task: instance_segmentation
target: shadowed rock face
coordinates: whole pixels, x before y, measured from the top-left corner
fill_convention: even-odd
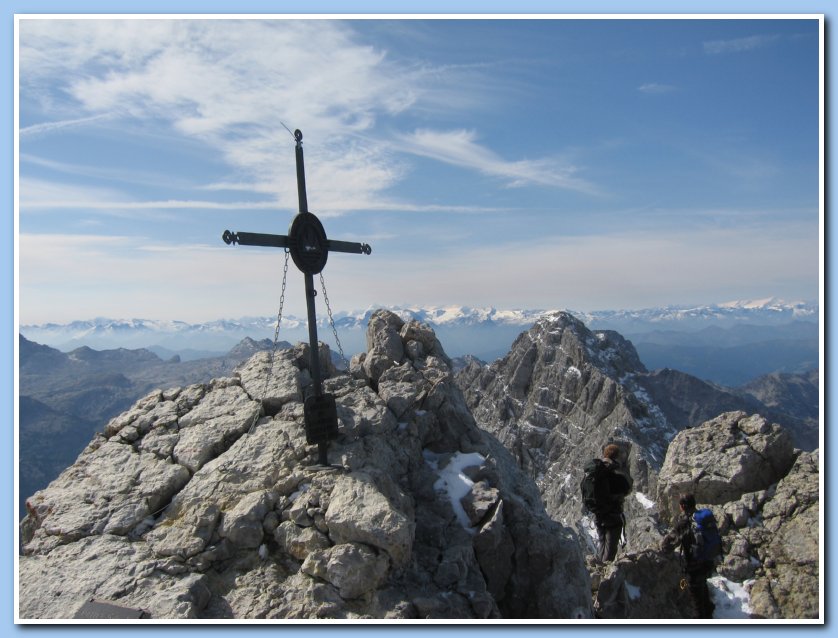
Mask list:
[[[337,375],[323,346],[324,390],[336,396],[340,435],[329,446],[330,469],[315,467],[316,449],[306,444],[302,401],[311,387],[307,345],[276,353],[272,371],[268,353],[257,353],[231,377],[192,386],[153,392],[110,422],[60,478],[27,500],[29,514],[21,524],[20,609],[21,618],[70,618],[91,597],[145,610],[154,618],[572,618],[591,616],[590,583],[576,534],[547,517],[535,486],[497,440],[478,429],[461,393],[453,381],[449,360],[430,328],[378,310],[369,322],[369,351],[352,359],[351,374]]]

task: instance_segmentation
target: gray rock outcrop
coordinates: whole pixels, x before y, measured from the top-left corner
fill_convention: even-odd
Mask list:
[[[635,491],[626,501],[628,525],[628,551],[642,549],[660,537],[652,517],[657,477],[669,440],[677,433],[637,380],[647,373],[632,345],[613,331],[590,331],[577,319],[566,313],[559,313],[537,323],[514,342],[508,355],[488,366],[470,365],[458,374],[458,382],[479,425],[496,436],[510,451],[524,471],[536,481],[550,517],[578,530],[592,553],[596,536],[591,517],[583,511],[579,494],[582,469],[587,461],[600,455],[604,444],[615,441],[626,451]]]
[[[725,558],[718,572],[750,593],[752,618],[816,618],[818,613],[818,452],[801,454],[790,431],[758,414],[737,410],[719,413],[713,409],[741,406],[741,400],[688,375],[674,371],[646,372],[630,343],[615,333],[592,331],[570,316],[560,313],[520,335],[507,356],[487,366],[472,361],[458,375],[458,381],[479,425],[494,434],[524,471],[535,480],[548,513],[556,520],[576,528],[587,547],[596,615],[601,618],[691,618],[687,597],[678,588],[681,567],[677,556],[661,556],[657,548],[677,509],[678,494],[693,491],[701,504],[714,510],[724,536]],[[595,544],[594,524],[578,502],[582,466],[608,442],[616,442],[627,451],[635,492],[626,501],[628,541],[611,565],[598,565],[591,557]]]
[[[710,507],[719,523],[724,552],[717,574],[742,586],[750,595],[750,616],[754,618],[819,618],[819,551],[818,452],[792,451],[789,433],[759,416],[734,411],[679,433],[671,443],[658,480],[658,503],[661,516],[672,515],[673,502],[681,492],[694,492],[700,507]],[[676,590],[680,569],[677,552],[664,557],[654,546],[645,551],[622,556],[598,576],[597,614],[606,618],[691,618],[690,601]]]
[[[659,473],[658,497],[659,515],[664,522],[669,522],[678,512],[679,493],[692,492],[700,503],[721,504],[737,500],[744,494],[766,489],[787,474],[795,460],[795,453],[789,434],[777,424],[771,424],[759,415],[748,416],[743,411],[723,414],[694,428],[681,431],[670,444],[664,464]]]
[[[678,434],[670,445],[658,481],[658,512],[671,520],[673,504],[680,492],[694,492],[700,507],[709,507],[716,517],[723,540],[724,556],[716,571],[722,577],[741,585],[749,594],[750,617],[776,619],[811,619],[819,617],[819,454],[791,449],[789,433],[759,416],[736,412],[725,414]],[[692,611],[688,598],[678,591],[680,564],[677,551],[664,556],[653,546],[644,551],[620,556],[612,565],[594,568],[597,614],[604,618],[691,618]],[[711,589],[719,603],[725,592],[714,585]]]
[[[732,525],[731,544],[736,546],[736,554],[729,552],[724,567],[729,573],[745,564],[745,568],[753,567],[753,584],[750,589],[750,604],[754,617],[775,619],[792,618],[818,619],[820,612],[820,594],[819,571],[823,554],[819,543],[820,517],[819,488],[819,451],[800,453],[790,472],[767,491],[762,502],[763,495],[744,495],[742,500],[748,503],[750,517],[745,527]]]
[[[369,320],[368,351],[352,358],[350,374],[335,374],[327,348],[320,349],[325,390],[336,397],[340,436],[329,444],[330,468],[315,466],[315,448],[306,444],[302,401],[311,388],[307,345],[276,353],[269,384],[270,355],[257,352],[234,376],[183,388],[153,392],[109,423],[71,467],[45,489],[27,499],[28,515],[21,524],[20,611],[21,619],[70,618],[91,598],[146,611],[152,618],[582,618],[591,616],[590,583],[576,534],[546,516],[537,488],[497,440],[478,429],[452,374],[449,360],[430,328],[380,310]]]

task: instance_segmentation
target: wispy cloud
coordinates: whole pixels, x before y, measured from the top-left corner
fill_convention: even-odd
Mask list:
[[[142,211],[144,220],[146,211],[188,210],[207,211],[239,211],[285,210],[289,207],[281,207],[274,201],[256,201],[252,200],[220,201],[195,199],[181,200],[176,199],[139,201],[126,198],[125,194],[116,189],[84,186],[31,178],[20,179],[20,207],[25,212],[77,210],[104,215],[130,216],[131,211]],[[471,205],[421,204],[384,197],[378,197],[368,200],[332,201],[318,214],[324,218],[358,210],[416,213],[472,214],[506,211],[502,208]]]
[[[250,295],[254,272],[271,273],[281,269],[282,251],[251,251],[245,260],[238,251],[225,246],[216,247],[199,244],[165,244],[143,237],[96,235],[20,234],[20,303],[22,323],[39,322],[62,316],[60,308],[75,308],[76,319],[80,308],[85,308],[90,316],[146,316],[156,308],[171,308],[175,315],[191,320],[218,317],[217,297],[223,290],[225,295],[243,286]],[[264,294],[265,279],[259,279],[262,293],[238,304],[241,314],[271,314],[272,299],[261,307],[252,303]],[[305,312],[304,302],[300,302],[293,312]],[[38,294],[42,289],[49,289],[50,295]]]
[[[135,167],[130,168],[123,168],[105,165],[58,161],[40,156],[22,152],[19,157],[23,172],[28,168],[32,166],[46,169],[50,172],[125,184],[182,189],[210,190],[210,187],[197,186],[182,175],[175,175],[168,171],[141,170]],[[253,191],[244,187],[240,190]]]
[[[660,94],[669,93],[677,90],[676,86],[668,84],[656,83],[646,83],[638,87],[637,90],[643,93],[652,94]]]
[[[357,134],[370,131],[379,117],[400,114],[434,89],[432,79],[390,62],[384,52],[360,42],[349,26],[341,22],[301,20],[238,21],[234,30],[227,21],[205,20],[110,21],[106,20],[23,20],[20,27],[22,88],[31,98],[41,98],[43,109],[77,113],[79,117],[27,128],[25,134],[45,133],[119,114],[125,124],[155,122],[177,134],[200,141],[215,153],[248,190],[272,194],[280,205],[295,206],[296,190],[293,181],[293,142],[280,123],[303,129],[314,159],[309,182],[323,181],[323,202],[365,200],[387,190],[405,175],[405,169],[378,140]],[[289,172],[281,173],[276,167],[291,164]]]
[[[19,136],[26,137],[42,134],[52,133],[66,129],[73,128],[113,118],[112,114],[106,113],[87,117],[58,121],[45,122],[25,127],[19,129]]]
[[[504,159],[476,140],[476,133],[419,131],[403,136],[395,147],[377,131],[377,123],[412,110],[426,115],[444,108],[447,113],[481,103],[481,92],[488,90],[485,81],[468,82],[468,73],[485,74],[485,65],[434,65],[414,61],[396,62],[384,51],[362,43],[348,22],[292,20],[238,21],[234,30],[225,20],[135,21],[130,29],[120,20],[21,20],[21,73],[31,96],[42,96],[45,109],[69,94],[73,103],[61,102],[61,113],[74,112],[81,116],[27,128],[27,136],[119,116],[125,124],[154,122],[208,146],[230,169],[230,177],[205,186],[213,190],[237,189],[269,195],[280,208],[296,209],[292,141],[282,124],[305,131],[307,182],[317,197],[309,203],[318,213],[331,214],[373,207],[410,172],[404,153],[425,156],[499,178],[504,185],[538,184],[592,193],[595,186],[580,177],[578,168],[552,158]],[[135,205],[153,207],[157,202]]]
[[[598,191],[589,181],[576,176],[578,169],[574,166],[553,159],[519,160],[508,160],[501,157],[487,147],[478,143],[476,132],[466,130],[438,131],[424,129],[399,136],[398,141],[400,150],[476,171],[503,179],[511,186],[530,185],[540,185],[591,193]]]
[[[703,43],[703,49],[706,54],[714,54],[737,53],[752,51],[772,44],[779,40],[780,36],[774,35],[757,35],[747,37],[725,40],[721,40],[707,41]]]

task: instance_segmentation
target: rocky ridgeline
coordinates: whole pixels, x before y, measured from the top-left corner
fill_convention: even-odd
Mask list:
[[[648,545],[653,524],[647,510],[653,505],[657,488],[657,472],[663,461],[669,441],[677,431],[637,380],[647,372],[632,345],[613,331],[590,331],[577,319],[564,312],[538,322],[514,342],[508,355],[487,367],[472,363],[459,373],[458,382],[479,426],[496,436],[512,453],[524,471],[535,480],[550,516],[577,529],[592,549],[595,536],[591,519],[582,510],[579,489],[583,467],[590,458],[597,457],[607,442],[618,442],[627,453],[629,466],[638,496],[627,501],[630,548]]]
[[[305,441],[302,400],[311,386],[307,345],[277,353],[268,385],[269,354],[257,352],[234,376],[186,387],[153,392],[112,421],[53,483],[27,500],[28,515],[22,523],[19,592],[21,618],[70,618],[91,598],[146,612],[153,618],[583,618],[592,616],[591,585],[576,533],[547,517],[536,487],[496,438],[479,430],[451,373],[449,360],[428,327],[379,310],[369,322],[367,352],[352,359],[350,374],[336,374],[325,346],[320,353],[325,387],[337,400],[341,435],[329,445],[330,469],[315,466],[316,450]]]
[[[736,410],[735,400],[695,378],[673,371],[646,372],[631,344],[614,332],[591,331],[571,316],[560,312],[519,336],[508,355],[488,366],[472,361],[457,376],[478,425],[501,440],[525,472],[536,482],[550,516],[575,529],[588,548],[587,565],[592,573],[596,616],[603,618],[686,618],[691,614],[683,592],[677,587],[682,575],[678,554],[663,556],[657,548],[677,509],[678,494],[693,491],[701,504],[712,508],[723,529],[726,558],[718,573],[750,591],[752,617],[777,618],[810,618],[818,616],[818,515],[818,451],[801,452],[786,429],[759,416]],[[582,509],[578,491],[584,465],[608,442],[618,442],[626,451],[635,491],[626,501],[627,541],[616,562],[603,568],[592,560],[595,537],[592,520]]]

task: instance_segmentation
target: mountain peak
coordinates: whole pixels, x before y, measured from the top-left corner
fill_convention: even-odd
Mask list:
[[[317,448],[307,444],[304,399],[313,391],[306,344],[274,353],[257,352],[231,378],[151,393],[110,422],[70,469],[26,501],[29,513],[21,525],[24,556],[20,559],[21,616],[27,618],[68,618],[94,595],[119,605],[146,610],[152,618],[591,618],[590,581],[580,549],[570,530],[548,518],[534,488],[501,444],[478,429],[452,376],[447,357],[429,326],[382,309],[372,314],[367,333],[370,349],[352,358],[351,375],[337,373],[321,360],[324,390],[336,399],[339,434],[328,445],[329,467],[316,465]]]

